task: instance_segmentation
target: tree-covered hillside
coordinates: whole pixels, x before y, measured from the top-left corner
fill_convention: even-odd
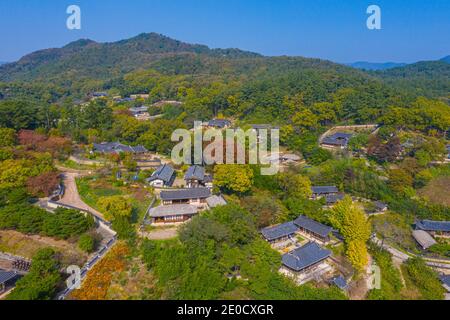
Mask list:
[[[61,48],[55,48],[38,51],[25,56],[19,61],[0,68],[0,81],[34,80],[38,79],[45,82],[62,79],[75,81],[82,77],[86,77],[94,79],[104,79],[124,74],[133,70],[149,67],[151,63],[165,57],[178,54],[186,54],[215,57],[225,57],[229,59],[248,57],[256,57],[260,55],[235,49],[211,49],[203,45],[196,45],[184,43],[155,33],[142,34],[130,39],[109,43],[99,43],[85,38],[71,43]]]
[[[416,95],[421,95],[434,98],[441,97],[446,97],[448,98],[450,90],[450,64],[444,60],[436,61],[425,61],[412,64],[403,67],[380,71],[376,71],[375,75],[381,78],[385,83],[398,89],[405,90]]]

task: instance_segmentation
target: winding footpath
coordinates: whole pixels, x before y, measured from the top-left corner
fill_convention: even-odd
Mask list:
[[[65,192],[63,197],[58,203],[81,209],[87,211],[96,216],[103,219],[103,214],[88,205],[81,199],[77,186],[76,182],[76,178],[82,176],[82,174],[75,172],[63,172],[63,183],[65,187]]]
[[[102,259],[117,242],[116,232],[110,228],[110,225],[104,219],[103,214],[88,205],[82,200],[77,187],[76,178],[79,177],[90,174],[89,172],[68,169],[61,167],[57,168],[64,173],[62,174],[64,187],[64,194],[61,200],[53,203],[54,204],[78,209],[92,215],[99,224],[97,231],[100,235],[101,233],[106,240],[106,243],[102,244],[96,253],[92,255],[84,266],[80,268],[80,286],[85,279],[89,271]],[[73,287],[68,287],[62,292],[58,294],[57,299],[62,300],[66,299],[75,288]]]
[[[397,259],[402,263],[406,262],[408,259],[413,258],[418,256],[411,253],[406,253],[399,250],[385,243],[383,244],[382,240],[376,237],[371,237],[371,241],[380,247],[388,251],[393,257]],[[433,258],[421,257],[425,261],[428,266],[433,267],[439,269],[443,269],[450,270],[450,260],[434,259]]]

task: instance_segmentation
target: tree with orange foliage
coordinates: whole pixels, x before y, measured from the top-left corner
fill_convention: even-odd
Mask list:
[[[100,261],[90,270],[81,288],[72,292],[70,298],[77,300],[106,300],[108,291],[111,285],[114,275],[124,271],[126,267],[126,258],[129,254],[129,249],[127,245],[123,243],[119,243]]]
[[[54,171],[50,171],[42,174],[38,176],[29,178],[26,184],[28,192],[33,195],[40,197],[44,196],[46,197],[50,196],[57,187],[60,182],[59,173]]]

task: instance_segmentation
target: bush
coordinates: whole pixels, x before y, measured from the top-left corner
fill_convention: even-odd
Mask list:
[[[8,295],[7,300],[51,300],[54,296],[56,292],[57,286],[61,279],[59,272],[59,264],[55,257],[56,253],[50,248],[39,250],[32,260],[32,265],[28,274],[26,275],[18,281],[17,281],[15,289]]]
[[[370,246],[369,250],[373,258],[376,263],[380,268],[382,277],[381,278],[381,289],[374,289],[369,292],[368,297],[369,300],[397,300],[401,297],[400,293],[403,287],[399,270],[394,266],[392,262],[392,258],[391,254],[387,251],[380,248],[374,246]]]
[[[436,272],[427,266],[423,260],[419,258],[415,258],[413,259],[409,259],[404,265],[404,277],[408,280],[409,284],[417,288],[421,295],[421,298],[427,300],[442,300],[444,297],[445,290],[442,285]]]
[[[67,239],[71,237],[80,235],[94,227],[94,219],[90,216],[86,216],[82,213],[76,210],[66,209],[60,208],[56,209],[54,213],[50,213],[42,209],[26,204],[19,204],[17,205],[10,205],[0,209],[0,229],[16,230],[26,234],[37,234],[62,239]]]
[[[89,234],[85,234],[81,235],[78,241],[78,247],[82,250],[88,253],[90,253],[94,252],[95,248],[95,241],[94,237]]]

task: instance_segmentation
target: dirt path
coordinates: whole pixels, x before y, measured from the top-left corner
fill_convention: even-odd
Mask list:
[[[103,218],[103,214],[86,204],[81,198],[78,191],[76,183],[76,178],[81,175],[77,173],[69,172],[65,172],[63,175],[63,180],[65,188],[65,192],[63,198],[59,202],[66,205],[89,211],[98,216]]]
[[[140,235],[150,240],[167,240],[172,239],[177,237],[177,234],[178,228],[165,228],[167,229],[162,229],[156,230],[149,232],[140,232]]]

